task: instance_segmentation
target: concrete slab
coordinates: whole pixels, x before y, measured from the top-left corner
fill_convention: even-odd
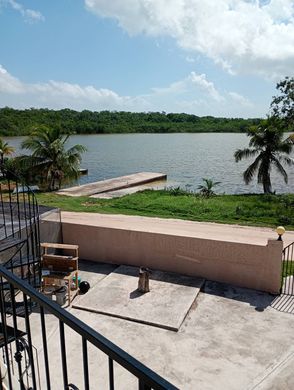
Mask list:
[[[56,192],[57,194],[71,196],[90,196],[90,195],[112,191],[139,185],[160,180],[166,180],[167,176],[166,174],[150,172],[141,172],[133,174],[105,180],[86,184],[80,186],[76,186],[60,190]]]
[[[203,290],[197,298],[197,302],[190,310],[183,324],[178,332],[172,332],[168,330],[69,307],[69,311],[104,336],[116,344],[179,388],[185,390],[275,390],[279,389],[292,390],[294,386],[293,366],[294,362],[294,315],[281,312],[272,307],[278,298],[253,290],[238,288],[229,285],[212,282],[206,282]],[[58,319],[46,313],[46,325],[51,375],[51,390],[58,390],[62,389],[62,364],[60,350]],[[80,389],[84,389],[82,351],[82,341],[80,336],[65,326],[69,382],[74,384]],[[109,385],[107,356],[88,343],[90,389],[107,389]],[[38,352],[40,368],[40,380],[43,388],[47,388],[45,375],[39,312],[34,312],[30,317],[33,343]],[[138,389],[138,381],[118,364],[114,364],[114,380],[116,389],[125,390]],[[104,278],[108,271],[107,265],[98,263],[88,264],[84,267],[81,260],[82,273],[88,278],[93,269],[92,280]],[[25,330],[24,320],[20,318],[18,324],[20,330]]]
[[[75,308],[107,315],[175,331],[178,331],[197,296],[204,281],[202,278],[193,278],[177,274],[158,271],[153,271],[151,276],[149,293],[143,294],[137,292],[139,268],[128,266],[120,266],[96,285],[86,294],[77,298],[72,306]]]
[[[90,196],[91,198],[106,199],[111,199],[116,198],[135,193],[149,189],[158,190],[164,189],[166,186],[166,182],[162,181],[157,182],[153,183],[148,183],[143,185],[126,188],[114,191],[104,192],[106,193],[95,194]]]

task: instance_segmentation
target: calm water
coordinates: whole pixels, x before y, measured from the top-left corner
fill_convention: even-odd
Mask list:
[[[248,137],[244,134],[234,134],[228,133],[214,134],[206,133],[204,134],[136,134],[94,135],[75,135],[70,138],[69,145],[80,143],[86,146],[88,150],[83,156],[82,167],[89,170],[88,176],[81,177],[80,184],[96,181],[142,171],[150,171],[166,173],[168,177],[167,185],[178,186],[195,190],[201,182],[201,177],[211,178],[222,183],[216,188],[218,193],[233,193],[262,192],[262,188],[254,183],[247,186],[243,183],[242,173],[249,164],[250,160],[235,163],[233,155],[236,149],[248,146]],[[294,167],[286,167],[289,178],[288,186],[284,183],[274,170],[272,174],[273,189],[279,192],[294,192]],[[11,145],[16,147],[18,153],[22,137],[5,138]]]

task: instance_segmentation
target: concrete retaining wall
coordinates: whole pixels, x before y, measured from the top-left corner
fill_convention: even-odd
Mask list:
[[[89,260],[148,267],[161,270],[202,277],[211,280],[229,283],[238,286],[256,289],[273,293],[278,293],[280,288],[281,275],[282,241],[268,240],[267,245],[260,245],[221,241],[199,238],[130,230],[110,228],[62,222],[63,242],[79,245],[80,258]]]

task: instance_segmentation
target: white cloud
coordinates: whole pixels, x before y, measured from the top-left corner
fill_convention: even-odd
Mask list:
[[[150,93],[134,96],[123,96],[114,91],[104,88],[98,89],[91,85],[87,86],[54,80],[40,83],[26,83],[11,74],[0,65],[0,107],[7,106],[23,109],[33,107],[44,107],[52,109],[71,108],[79,111],[86,109],[92,110],[153,111],[180,112],[192,113],[200,116],[207,115],[230,117],[254,117],[263,115],[267,108],[254,104],[236,92],[222,93],[217,89],[212,81],[208,80],[206,75],[192,72],[181,80],[176,81],[165,87],[151,89]]]
[[[251,101],[247,98],[238,93],[234,92],[229,92],[228,94],[231,98],[232,99],[236,102],[243,106],[248,107],[252,107],[253,105]]]
[[[11,75],[0,65],[0,93],[18,94],[24,92],[23,84],[16,78]]]
[[[196,62],[195,61],[195,59],[189,56],[185,56],[187,57],[185,58],[187,62],[192,63]]]
[[[21,14],[27,22],[31,22],[44,21],[44,17],[41,13],[41,12],[27,8],[26,8],[20,3],[14,0],[0,0],[0,6],[4,5],[9,6],[13,9]]]
[[[213,83],[213,82],[207,80],[205,74],[196,74],[195,72],[191,72],[189,78],[193,84],[197,85],[215,100],[218,101],[223,101],[224,99],[216,89]]]
[[[209,96],[213,99],[217,101],[222,101],[224,99],[217,90],[212,82],[207,80],[205,74],[197,74],[192,71],[187,77],[182,80],[177,81],[172,83],[167,87],[157,88],[153,88],[152,90],[155,94],[159,95],[168,94],[175,94],[177,95],[185,93],[189,91],[195,94],[203,93]]]
[[[113,18],[117,20],[120,26],[131,35],[144,34],[155,37],[162,36],[168,36],[174,38],[180,47],[189,51],[203,54],[210,58],[229,72],[258,74],[264,77],[280,77],[293,73],[294,59],[294,0],[271,0],[264,4],[256,0],[125,0],[85,0],[86,8],[99,16]]]
[[[0,64],[0,106],[10,105],[17,108],[40,107],[45,107],[58,109],[67,107],[79,110],[85,109],[98,110],[108,109],[111,110],[126,110],[130,109],[134,110],[145,107],[148,108],[148,104],[145,102],[143,97],[137,97],[121,96],[114,92],[108,89],[97,89],[92,86],[87,86],[83,87],[77,84],[73,84],[65,82],[55,81],[52,80],[45,83],[25,83],[10,74]]]

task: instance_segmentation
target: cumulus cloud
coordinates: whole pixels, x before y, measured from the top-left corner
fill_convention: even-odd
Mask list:
[[[23,109],[33,107],[56,109],[69,108],[80,111],[86,109],[98,111],[104,110],[133,111],[152,111],[183,112],[192,113],[200,116],[209,115],[231,117],[254,117],[263,115],[265,108],[254,105],[246,98],[237,92],[221,92],[217,89],[212,81],[208,80],[206,75],[192,72],[181,80],[176,81],[165,87],[152,88],[150,93],[134,96],[125,96],[106,88],[96,88],[92,86],[82,86],[78,84],[52,80],[47,82],[37,83],[25,83],[9,73],[4,67],[0,65],[0,107],[7,106]]]
[[[215,100],[220,102],[224,100],[224,99],[217,90],[214,85],[213,82],[207,80],[205,74],[196,74],[195,72],[191,72],[190,77],[189,75],[189,80],[191,80],[192,84],[194,84],[198,86],[203,90]]]
[[[253,105],[251,101],[247,98],[240,94],[235,92],[229,92],[228,94],[232,100],[236,101],[238,103],[243,106],[248,107],[252,107]]]
[[[0,6],[8,6],[12,8],[14,10],[20,13],[24,19],[28,22],[33,22],[44,21],[44,17],[41,13],[41,12],[27,8],[26,8],[20,3],[14,0],[0,0]]]
[[[5,106],[10,104],[14,107],[20,108],[37,107],[45,107],[58,109],[68,107],[78,110],[86,109],[99,110],[107,109],[112,110],[126,110],[133,106],[135,110],[138,107],[144,107],[145,103],[143,98],[137,97],[121,96],[109,89],[97,89],[92,86],[87,86],[83,87],[77,84],[73,84],[65,82],[52,80],[44,83],[24,83],[12,75],[0,65],[0,105]]]
[[[162,36],[172,37],[180,47],[190,52],[198,52],[210,58],[230,73],[237,73],[258,74],[264,77],[280,77],[293,72],[294,58],[294,0],[270,0],[265,3],[255,0],[123,0],[85,0],[86,8],[101,17],[107,17],[116,19],[119,25],[131,35],[144,34],[155,37]]]
[[[198,74],[193,71],[186,77],[182,80],[177,81],[172,83],[167,87],[157,88],[153,88],[152,90],[155,94],[159,95],[168,94],[182,94],[188,92],[188,91],[193,92],[198,94],[202,92],[206,95],[210,96],[213,99],[217,101],[222,101],[224,99],[217,90],[212,82],[207,79],[205,74]]]

